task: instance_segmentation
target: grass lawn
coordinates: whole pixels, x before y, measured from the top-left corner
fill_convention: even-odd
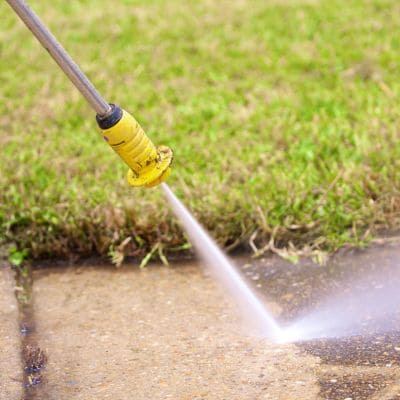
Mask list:
[[[222,245],[231,247],[251,241],[260,247],[273,237],[276,247],[292,245],[331,251],[347,243],[360,243],[379,229],[400,228],[400,110],[399,106],[400,2],[396,0],[195,0],[119,0],[114,2],[99,0],[33,0],[29,2],[108,100],[132,112],[156,144],[167,144],[175,150],[175,162],[169,185]],[[0,3],[1,26],[0,31],[0,241],[26,250],[31,258],[114,253],[125,240],[125,254],[141,256],[154,247],[179,250],[185,247],[186,240],[159,190],[133,189],[125,181],[126,167],[104,143],[97,130],[93,112],[4,1]]]

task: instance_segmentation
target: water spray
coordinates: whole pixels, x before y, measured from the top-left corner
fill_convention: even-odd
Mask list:
[[[194,246],[202,258],[209,268],[213,277],[218,280],[236,302],[248,325],[256,335],[269,338],[275,341],[279,341],[283,333],[275,320],[253,290],[245,281],[235,266],[225,255],[195,219],[188,210],[179,200],[164,182],[162,187],[169,201],[174,212],[179,219]]]
[[[110,104],[105,100],[62,46],[38,17],[23,0],[6,0],[11,7],[31,31],[95,111],[97,123],[105,140],[110,146],[122,159],[129,168],[127,176],[128,183],[132,186],[153,187],[163,182],[171,172],[170,168],[173,158],[172,150],[166,146],[155,146],[132,115],[115,104]],[[245,315],[249,316],[255,323],[258,334],[277,340],[281,332],[275,321],[235,268],[178,199],[174,195],[167,185],[163,183],[163,189],[174,211],[200,254],[211,268],[215,275],[238,301]]]

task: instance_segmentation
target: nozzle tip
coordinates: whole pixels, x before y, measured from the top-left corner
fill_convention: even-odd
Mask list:
[[[128,182],[131,186],[141,186],[152,187],[156,186],[167,179],[171,172],[170,166],[172,162],[173,158],[173,153],[171,149],[166,146],[162,145],[157,148],[157,157],[148,164],[139,174],[130,169],[127,176]]]

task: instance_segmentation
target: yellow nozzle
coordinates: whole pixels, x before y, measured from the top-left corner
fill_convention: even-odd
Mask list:
[[[170,167],[173,157],[172,150],[166,146],[161,146],[155,147],[134,117],[124,110],[114,106],[113,112],[114,116],[109,117],[108,123],[104,123],[105,120],[97,119],[104,138],[113,149],[124,161],[130,168],[127,175],[128,183],[132,186],[140,186],[153,187],[165,180],[170,173]]]

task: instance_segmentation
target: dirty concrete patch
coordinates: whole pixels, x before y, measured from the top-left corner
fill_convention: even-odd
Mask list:
[[[368,399],[376,393],[387,387],[387,377],[376,375],[364,377],[357,377],[353,375],[345,375],[343,376],[334,376],[327,379],[320,379],[319,383],[321,388],[320,394],[323,399],[335,400],[352,399]]]
[[[361,336],[356,336],[348,338],[324,340],[316,340],[305,342],[300,345],[309,352],[314,355],[321,358],[325,363],[343,365],[355,365],[391,367],[400,365],[400,332],[394,332],[383,335],[373,335],[365,337]]]
[[[9,267],[0,264],[0,347],[1,351],[0,364],[0,400],[19,400],[23,392],[23,385],[22,368],[20,360],[20,348],[18,326],[18,307],[15,299],[14,292],[15,287],[12,272]]]
[[[121,270],[94,267],[58,269],[34,272],[34,288],[36,325],[43,347],[49,357],[46,373],[49,398],[70,399],[209,399],[316,399],[319,391],[316,375],[317,359],[292,345],[272,345],[266,341],[242,335],[233,309],[213,283],[196,268],[187,266],[176,268],[152,268],[141,270],[126,267]]]

